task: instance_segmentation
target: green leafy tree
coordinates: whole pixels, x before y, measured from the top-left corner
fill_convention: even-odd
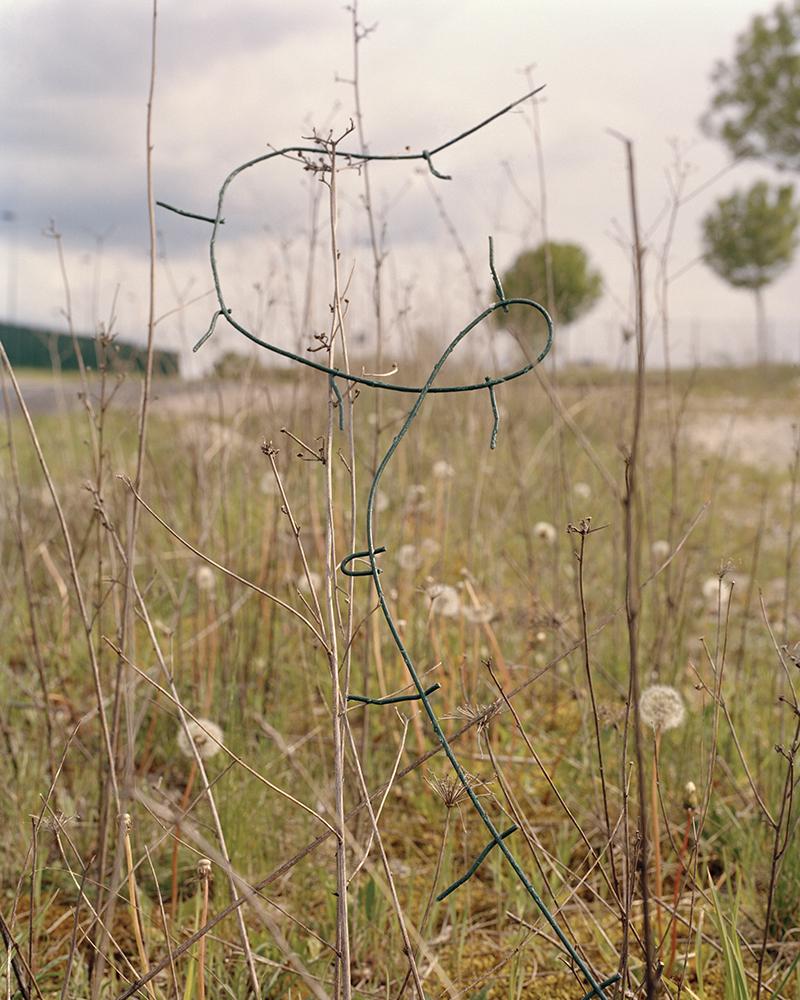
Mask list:
[[[712,75],[715,90],[710,111],[703,120],[705,131],[723,140],[735,156],[766,159],[779,168],[800,170],[800,0],[780,3],[768,14],[754,17],[748,29],[738,37],[732,62],[718,62]]]
[[[570,325],[590,310],[602,295],[603,278],[600,272],[592,268],[587,254],[583,248],[574,243],[559,243],[550,241],[520,254],[512,266],[501,278],[506,298],[530,298],[551,308],[554,320],[564,326]],[[527,334],[538,328],[538,319],[527,309],[521,316],[515,316],[516,333]],[[499,310],[493,315],[498,325],[505,325],[504,315]]]
[[[715,273],[733,287],[748,289],[754,293],[756,304],[756,327],[758,360],[763,363],[768,357],[767,329],[762,290],[777,278],[791,263],[798,241],[798,226],[800,222],[800,205],[795,203],[793,185],[786,185],[772,189],[765,181],[759,181],[746,191],[736,191],[731,196],[718,200],[714,208],[702,221],[704,260]]]

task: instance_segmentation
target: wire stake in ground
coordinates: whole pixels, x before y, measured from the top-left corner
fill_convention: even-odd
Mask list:
[[[454,882],[436,897],[438,903],[440,902],[472,877],[493,848],[500,842],[518,830],[518,826],[515,824],[502,832],[485,847],[477,857],[466,873],[460,878]]]

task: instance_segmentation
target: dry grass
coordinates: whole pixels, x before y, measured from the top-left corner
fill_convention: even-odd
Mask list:
[[[36,427],[73,542],[112,732],[123,811],[133,816],[130,845],[142,934],[137,944],[127,903],[130,878],[112,825],[104,871],[98,871],[100,806],[109,780],[95,696],[61,533],[21,419],[10,416],[19,485],[6,446],[2,468],[3,655],[0,661],[3,801],[2,910],[25,991],[59,997],[69,969],[68,996],[89,996],[97,946],[109,961],[94,995],[115,997],[143,966],[166,963],[153,982],[160,997],[198,990],[197,957],[203,955],[205,996],[244,996],[248,976],[237,927],[229,915],[196,946],[174,957],[205,911],[217,915],[232,898],[206,792],[193,760],[181,754],[179,715],[183,710],[221,726],[226,752],[201,753],[239,890],[263,885],[243,910],[260,989],[269,996],[334,995],[332,953],[336,930],[334,837],[297,857],[334,819],[327,655],[305,625],[263,595],[270,593],[314,621],[311,583],[325,578],[323,465],[279,432],[283,425],[311,446],[324,431],[326,416],[313,378],[270,399],[268,377],[239,384],[238,399],[210,392],[195,410],[153,412],[144,498],[177,535],[141,511],[135,576],[140,594],[126,663],[113,654],[120,613],[127,489],[116,475],[132,470],[137,442],[127,411],[108,410],[99,426],[80,413],[38,417]],[[489,415],[468,400],[430,400],[383,483],[386,506],[378,517],[383,579],[409,646],[454,734],[498,696],[484,661],[503,659],[509,701],[486,727],[473,725],[454,743],[494,814],[519,810],[526,835],[513,837],[516,854],[599,974],[617,969],[622,923],[613,895],[581,638],[573,524],[586,515],[604,529],[587,537],[584,558],[585,613],[619,877],[630,871],[636,804],[631,798],[629,833],[618,827],[623,801],[621,752],[627,682],[624,632],[621,510],[607,479],[621,484],[628,379],[583,375],[561,380],[561,401],[592,445],[593,457],[529,385],[505,388],[499,450],[488,452]],[[691,390],[676,482],[671,476],[663,393],[651,384],[640,495],[643,569],[641,636],[642,681],[678,688],[688,708],[684,725],[663,735],[659,756],[663,961],[669,962],[674,879],[679,874],[677,959],[668,979],[706,997],[719,996],[724,974],[708,891],[709,871],[730,916],[736,899],[745,965],[756,975],[765,927],[764,980],[774,988],[795,957],[800,886],[795,807],[784,780],[794,732],[792,644],[800,638],[792,559],[786,562],[792,483],[787,469],[696,446],[704,413],[719,406],[717,389],[709,379]],[[428,913],[421,938],[414,937],[438,872],[438,891],[461,874],[486,842],[469,808],[443,802],[433,786],[448,770],[440,755],[415,763],[435,746],[410,701],[391,708],[352,706],[344,785],[349,873],[364,860],[348,889],[353,996],[395,996],[409,969],[378,848],[385,850],[427,995],[578,997],[584,986],[562,968],[557,947],[498,857],[490,857],[471,881]],[[350,691],[378,696],[408,684],[364,581],[356,581]],[[461,602],[492,607],[489,616],[432,615],[426,593],[432,581],[454,586]],[[395,775],[387,795],[377,797],[379,845],[362,806],[355,753],[371,791]],[[354,405],[357,455],[374,453],[368,392]],[[280,480],[299,530],[308,574],[261,443],[273,440]],[[120,900],[103,935],[94,921],[98,879]],[[730,562],[730,614],[702,585]],[[698,786],[700,802],[685,848],[684,784]],[[788,841],[771,880],[774,833],[782,803]],[[377,439],[385,447],[395,430],[397,415],[389,401]],[[755,384],[740,420],[761,412],[763,390]],[[650,556],[652,542],[671,536],[673,560]],[[634,984],[642,979],[641,955],[633,942],[627,966]],[[175,535],[237,575],[211,571]],[[195,876],[199,857],[211,859],[214,877],[201,885]],[[362,457],[357,486],[362,512],[370,459]],[[539,520],[557,527],[553,544],[532,531]],[[337,533],[347,537],[347,503],[336,509]],[[346,492],[346,469],[333,462],[334,488]],[[453,477],[434,478],[433,465],[446,458]],[[793,973],[780,996],[800,996]],[[635,928],[642,912],[636,897],[628,907]],[[397,562],[403,545],[415,546],[414,559]]]

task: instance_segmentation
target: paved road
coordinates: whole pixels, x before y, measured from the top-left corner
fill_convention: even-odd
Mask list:
[[[244,404],[268,409],[284,403],[291,394],[291,385],[283,379],[258,381],[185,380],[178,378],[155,378],[151,395],[153,411],[166,410],[175,413],[233,413]],[[33,415],[55,414],[78,410],[82,407],[80,378],[71,374],[60,378],[46,375],[23,373],[17,376],[27,407]],[[116,390],[112,404],[114,409],[137,409],[141,399],[142,379],[138,376],[131,376],[122,381]],[[99,402],[99,387],[97,377],[91,376],[90,393],[93,401]],[[111,381],[107,391],[111,391],[115,384]]]
[[[62,378],[23,374],[17,376],[27,407],[33,415],[44,415],[80,409],[82,405],[81,395],[82,389],[80,379],[72,375]],[[176,397],[193,395],[204,388],[203,383],[189,382],[177,378],[173,379],[154,379],[152,400],[156,402]],[[128,377],[119,385],[114,396],[113,405],[116,409],[138,407],[141,396],[142,380],[137,377]],[[100,390],[96,379],[92,379],[90,393],[93,400],[98,401]],[[107,391],[111,391],[115,384],[112,380]]]

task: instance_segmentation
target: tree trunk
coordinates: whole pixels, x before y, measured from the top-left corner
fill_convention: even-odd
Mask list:
[[[763,289],[759,287],[754,289],[755,300],[756,304],[756,327],[757,349],[757,362],[762,365],[767,363],[769,354],[768,332],[764,302]]]

